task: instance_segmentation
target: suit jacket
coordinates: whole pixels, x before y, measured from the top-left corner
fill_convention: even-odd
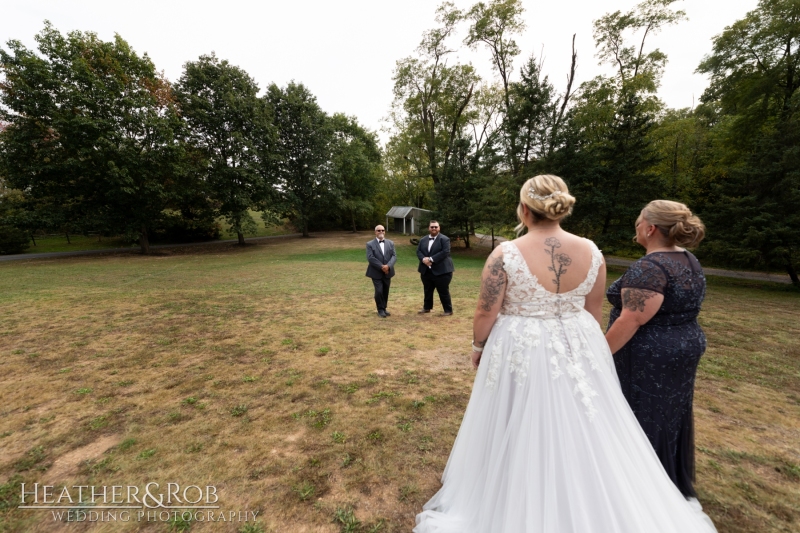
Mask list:
[[[366,276],[375,279],[390,278],[395,275],[394,265],[397,259],[393,241],[386,239],[384,241],[385,254],[381,252],[380,244],[377,238],[368,242],[366,246],[366,254],[368,265]],[[383,265],[389,265],[389,273],[385,275],[382,269]]]
[[[430,236],[428,235],[422,238],[419,243],[417,251],[417,255],[420,261],[418,269],[418,273],[423,273],[430,268],[421,261],[425,257],[431,257],[433,264],[430,270],[433,275],[440,275],[452,272],[454,271],[454,266],[450,254],[450,239],[446,236],[440,233],[435,239],[430,251],[428,251],[428,244],[430,240]]]

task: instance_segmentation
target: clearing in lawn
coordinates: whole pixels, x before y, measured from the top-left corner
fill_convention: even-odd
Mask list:
[[[399,258],[389,301],[390,319],[380,319],[375,311],[363,247],[371,233],[278,239],[242,248],[224,245],[166,251],[150,256],[87,257],[0,265],[0,531],[319,531],[409,531],[422,505],[436,490],[469,396],[474,374],[469,363],[472,317],[487,249],[453,251],[457,271],[451,286],[455,316],[417,315],[423,297],[415,253],[407,238],[395,237]],[[712,279],[701,318],[710,346],[701,363],[695,399],[698,488],[702,502],[722,533],[797,531],[800,518],[800,303],[797,292],[781,285]],[[108,486],[136,485],[142,490],[147,482],[159,483],[163,493],[167,483],[215,487],[220,510],[249,512],[250,521],[184,522],[176,512],[165,521],[136,520],[71,524],[55,522],[50,511],[19,509],[21,483],[53,485],[56,498],[64,486]],[[621,275],[622,269],[610,269],[609,281]]]

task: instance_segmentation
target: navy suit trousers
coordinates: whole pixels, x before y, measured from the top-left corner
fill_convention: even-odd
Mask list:
[[[433,309],[433,294],[435,289],[439,296],[439,298],[445,312],[453,312],[451,297],[449,290],[449,285],[453,276],[452,272],[439,275],[434,275],[429,268],[421,274],[421,278],[424,289],[424,303],[423,307],[428,310]]]

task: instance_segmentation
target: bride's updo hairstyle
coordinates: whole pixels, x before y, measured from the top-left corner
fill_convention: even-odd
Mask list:
[[[546,174],[536,176],[525,182],[520,191],[520,204],[517,209],[517,215],[520,223],[515,229],[518,235],[525,229],[522,206],[523,204],[528,207],[535,222],[546,220],[559,221],[572,213],[575,202],[575,198],[569,194],[568,187],[561,177]]]
[[[662,235],[667,238],[668,244],[688,248],[694,248],[702,241],[705,235],[705,227],[699,217],[695,216],[685,204],[667,200],[654,200],[643,209],[640,218],[644,217],[651,224],[655,225]]]

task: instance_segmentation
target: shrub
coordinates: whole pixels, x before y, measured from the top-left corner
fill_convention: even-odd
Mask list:
[[[220,238],[220,227],[218,223],[212,219],[193,219],[181,217],[177,214],[167,214],[159,223],[156,227],[151,230],[150,237],[150,243],[170,243],[201,242],[213,240]]]
[[[12,226],[0,226],[0,254],[16,254],[24,252],[30,245],[30,239],[27,233]]]

